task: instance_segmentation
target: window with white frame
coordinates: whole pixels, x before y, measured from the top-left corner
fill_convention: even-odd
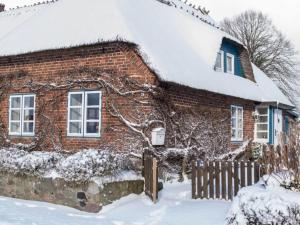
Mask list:
[[[223,51],[219,51],[217,55],[216,63],[215,67],[216,71],[223,72],[224,70],[224,53]]]
[[[234,55],[227,53],[226,54],[226,59],[227,73],[234,74]]]
[[[255,126],[255,141],[267,143],[268,142],[269,134],[269,111],[268,107],[258,107],[257,109],[256,107]]]
[[[234,141],[243,141],[243,107],[237,106],[231,106],[231,140]]]
[[[80,91],[78,92],[70,92],[68,99],[68,136],[81,137],[100,137],[101,117],[101,91]]]
[[[9,135],[24,136],[34,136],[35,128],[35,95],[31,94],[24,94],[20,95],[14,95],[10,96],[9,111]]]

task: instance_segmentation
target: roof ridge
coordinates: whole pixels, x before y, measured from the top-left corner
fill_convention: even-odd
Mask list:
[[[201,8],[199,4],[197,9],[196,7],[198,6],[195,4],[189,3],[188,0],[155,0],[161,3],[165,4],[171,7],[174,7],[180,9],[184,11],[190,15],[202,21],[203,22],[208,24],[214,27],[219,29],[220,27],[215,23],[203,18],[204,17],[208,17],[212,20],[213,20],[209,15],[209,11],[204,8]],[[185,9],[181,6],[175,3],[175,1],[180,2],[190,9],[191,10]],[[200,16],[194,13],[201,13],[203,17]]]
[[[34,3],[32,4],[20,6],[14,7],[4,11],[5,12],[13,11],[16,10],[25,8],[29,8],[34,7],[40,5],[51,4],[56,2],[60,0],[46,0],[48,1],[43,1]]]

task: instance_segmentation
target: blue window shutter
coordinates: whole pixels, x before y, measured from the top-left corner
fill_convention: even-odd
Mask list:
[[[269,144],[274,144],[274,111],[273,107],[270,106],[269,109]]]

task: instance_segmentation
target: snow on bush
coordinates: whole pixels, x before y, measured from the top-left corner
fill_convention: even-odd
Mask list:
[[[13,149],[0,149],[0,170],[17,174],[22,174],[43,176],[51,174],[56,174],[68,181],[72,181],[81,182],[86,181],[94,177],[112,174],[114,174],[122,170],[126,169],[127,154],[116,154],[108,150],[85,150],[72,155],[65,155],[53,152],[27,152],[23,150]]]
[[[291,191],[286,189],[281,186],[281,181],[276,177],[285,177],[281,175],[274,176],[270,176],[266,183],[266,176],[258,184],[241,189],[235,198],[227,217],[227,225],[265,224],[285,224],[296,225],[300,224],[300,193]]]
[[[86,151],[79,152],[62,160],[58,163],[57,168],[60,174],[63,174],[64,179],[71,180],[80,181],[90,179],[91,177],[98,176],[106,175],[117,171],[124,168],[123,162],[124,158],[120,155],[113,154],[107,150],[103,151],[98,151],[84,150]]]
[[[7,149],[9,150],[2,149],[0,152],[0,170],[5,171],[16,173],[22,173],[36,175],[42,174],[49,170],[54,168],[56,164],[63,156],[57,153],[53,153],[35,152],[29,153],[23,150],[13,149]]]

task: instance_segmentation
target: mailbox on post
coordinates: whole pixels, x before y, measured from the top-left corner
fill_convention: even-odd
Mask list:
[[[165,128],[156,128],[152,130],[152,145],[155,146],[161,146],[165,144],[165,135],[166,131]]]

